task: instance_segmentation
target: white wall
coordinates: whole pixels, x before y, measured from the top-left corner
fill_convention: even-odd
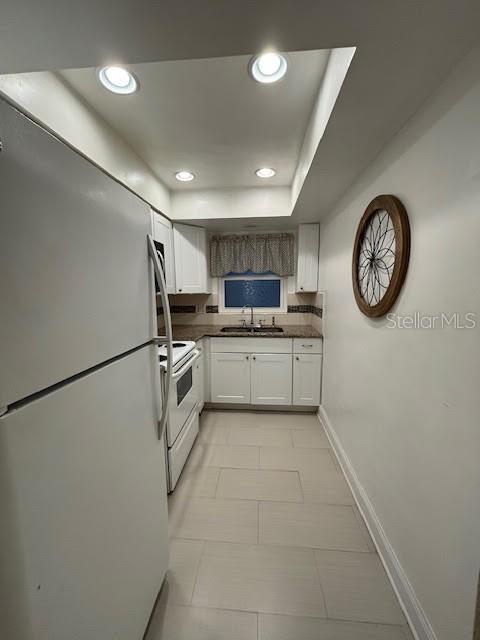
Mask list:
[[[325,350],[323,389],[324,409],[376,513],[438,640],[471,640],[475,591],[480,559],[480,67],[480,48],[472,53],[424,107],[390,143],[321,227],[321,288],[327,291],[324,320]],[[357,224],[371,198],[382,193],[397,195],[404,202],[411,221],[412,245],[409,273],[395,310],[398,314],[456,312],[477,312],[477,329],[388,330],[386,319],[369,320],[356,308],[351,281],[351,256]]]
[[[157,209],[169,217],[170,210],[170,193],[163,183],[155,176],[150,168],[116,132],[93,110],[83,101],[54,73],[46,72],[0,76],[0,91],[22,109],[44,124],[60,137],[131,189]]]
[[[290,216],[292,212],[291,202],[290,187],[268,187],[264,186],[257,188],[241,188],[207,189],[199,190],[193,189],[172,192],[171,218],[175,220],[195,220],[224,218],[228,219],[241,218],[284,216]]]

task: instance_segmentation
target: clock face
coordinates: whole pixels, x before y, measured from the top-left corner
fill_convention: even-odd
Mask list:
[[[378,317],[387,313],[394,303],[402,287],[408,265],[410,246],[410,233],[408,217],[402,204],[395,196],[383,195],[374,199],[367,208],[360,222],[355,240],[352,264],[352,275],[355,298],[361,311],[369,317]]]

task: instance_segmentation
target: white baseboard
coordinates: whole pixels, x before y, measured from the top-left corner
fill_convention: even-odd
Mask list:
[[[418,600],[413,588],[390,543],[365,490],[361,484],[348,456],[345,451],[323,407],[319,406],[318,417],[325,429],[328,438],[344,474],[355,500],[373,540],[393,588],[396,593],[414,636],[416,640],[437,640],[436,636],[430,623]]]

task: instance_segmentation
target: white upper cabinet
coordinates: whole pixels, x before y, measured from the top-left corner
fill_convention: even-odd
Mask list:
[[[151,209],[152,228],[152,232],[154,240],[162,244],[164,249],[165,271],[165,278],[168,293],[175,293],[175,271],[173,249],[173,232],[171,222],[156,212]]]
[[[180,224],[175,224],[173,229],[174,241],[175,267],[176,293],[209,293],[209,288],[208,266],[207,251],[207,235],[205,229],[188,225]]]
[[[296,288],[297,292],[316,292],[318,288],[318,271],[319,249],[319,224],[303,224],[298,226],[297,259],[297,267]]]
[[[251,366],[251,403],[265,405],[291,405],[292,401],[292,354],[268,354],[256,353],[252,355]]]

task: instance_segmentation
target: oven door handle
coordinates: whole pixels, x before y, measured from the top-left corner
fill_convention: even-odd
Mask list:
[[[194,350],[194,355],[184,364],[180,370],[172,375],[172,380],[175,380],[181,377],[192,365],[198,358],[200,355],[200,351],[197,349]]]
[[[147,240],[148,252],[153,264],[154,272],[159,288],[165,320],[165,339],[164,336],[152,339],[155,346],[160,343],[165,344],[167,353],[166,381],[163,398],[162,410],[161,415],[158,421],[158,439],[162,439],[168,416],[168,410],[169,398],[172,376],[173,354],[172,341],[173,343],[170,309],[169,305],[165,280],[162,265],[160,261],[161,256],[157,251],[152,236],[148,233]],[[158,349],[155,348],[155,371],[159,373],[156,376],[156,385],[158,396],[158,403],[162,403],[160,399],[162,397],[160,380],[158,356]]]

